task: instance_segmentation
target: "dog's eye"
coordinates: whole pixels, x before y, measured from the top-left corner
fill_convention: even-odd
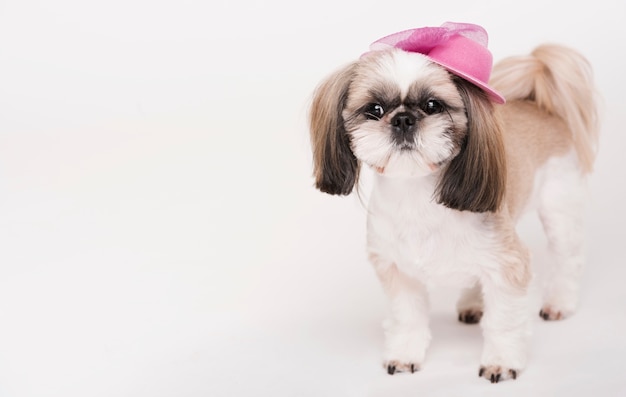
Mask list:
[[[433,99],[428,99],[424,104],[422,109],[426,114],[431,115],[440,113],[444,111],[444,107],[442,103],[437,100]]]
[[[373,120],[380,120],[382,116],[383,116],[385,112],[383,107],[379,104],[374,103],[369,105],[365,108],[364,114],[368,119]]]

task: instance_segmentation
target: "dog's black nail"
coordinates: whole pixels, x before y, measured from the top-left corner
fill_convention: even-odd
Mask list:
[[[467,313],[459,314],[459,321],[464,323],[467,324],[475,324],[479,323],[482,316],[482,313],[473,313],[465,312]]]
[[[497,374],[496,376],[495,383],[498,383],[499,382],[501,378],[501,374]]]
[[[495,383],[495,374],[491,374],[490,380],[492,384]]]
[[[479,371],[479,377],[482,377],[485,371],[485,368],[483,367],[481,367]]]
[[[515,380],[517,377],[517,371],[515,370],[511,370],[509,371],[512,378],[513,379]]]
[[[395,366],[389,365],[387,369],[389,375],[394,375],[396,368]]]
[[[411,373],[414,373],[415,372],[415,368],[414,364],[411,364]]]

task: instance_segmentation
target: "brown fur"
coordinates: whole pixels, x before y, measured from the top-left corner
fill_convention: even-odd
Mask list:
[[[503,147],[501,126],[497,117],[493,117],[493,105],[483,91],[461,79],[455,79],[460,93],[464,101],[468,118],[468,128],[465,146],[446,168],[437,187],[438,202],[450,208],[462,211],[483,212],[498,210],[503,200],[506,180],[506,165]]]
[[[564,155],[573,148],[571,134],[563,121],[559,118],[549,114],[538,107],[533,101],[510,101],[506,105],[496,108],[505,128],[503,139],[507,162],[506,205],[510,216],[514,219],[518,218],[533,189],[535,171],[540,167],[551,157]]]
[[[492,224],[494,230],[498,230],[501,244],[499,248],[498,256],[505,259],[501,263],[502,268],[500,273],[503,282],[511,288],[511,290],[521,294],[525,293],[532,279],[532,273],[530,263],[530,255],[528,250],[520,240],[517,234],[512,220],[508,211],[503,210],[496,213],[492,213],[486,218],[486,222]],[[503,209],[507,207],[505,202]]]
[[[360,166],[350,147],[349,136],[345,133],[344,121],[341,114],[344,107],[355,64],[351,64],[335,73],[325,80],[315,93],[311,109],[310,120],[311,139],[313,150],[314,172],[316,187],[326,193],[344,195],[350,194],[358,180]]]
[[[539,117],[546,120],[546,115],[551,115],[562,120],[569,130],[570,140],[578,156],[582,172],[588,173],[592,171],[597,149],[599,125],[599,120],[595,103],[597,94],[594,88],[592,72],[589,62],[579,53],[566,47],[555,45],[543,45],[538,47],[529,55],[506,58],[495,65],[490,81],[491,86],[504,95],[509,102],[520,100],[531,101],[546,114]],[[532,126],[538,129],[538,123]],[[507,128],[514,126],[508,123]]]

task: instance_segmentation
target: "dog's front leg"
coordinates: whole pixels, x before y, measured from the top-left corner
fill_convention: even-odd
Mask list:
[[[427,289],[421,282],[408,276],[399,270],[394,263],[382,259],[376,255],[369,255],[384,289],[390,300],[390,317],[384,322],[385,340],[385,346],[383,364],[389,375],[398,372],[415,372],[419,370],[424,360],[426,350],[431,340],[428,317],[429,311]]]
[[[528,286],[530,282],[530,275],[528,258],[523,249],[518,254],[508,255],[506,264],[498,266],[498,271],[482,279],[484,307],[484,312],[481,322],[483,330],[484,344],[479,375],[494,383],[507,379],[515,379],[526,364],[530,331],[530,316],[528,304]]]

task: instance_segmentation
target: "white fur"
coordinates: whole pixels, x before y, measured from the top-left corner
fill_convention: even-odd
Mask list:
[[[586,186],[584,178],[580,172],[576,153],[572,152],[564,158],[553,158],[546,164],[540,193],[538,199],[538,209],[541,221],[548,239],[552,265],[549,270],[548,283],[545,289],[544,303],[542,311],[547,314],[554,312],[563,317],[567,317],[574,313],[578,305],[580,282],[585,259],[584,226],[584,206],[586,199]]]
[[[499,230],[491,223],[492,213],[461,212],[449,209],[433,202],[435,177],[399,179],[377,175],[369,207],[368,228],[368,248],[376,269],[391,301],[391,317],[386,324],[386,340],[385,362],[401,361],[421,364],[430,339],[427,317],[428,311],[426,289],[431,285],[473,286],[478,280],[483,287],[485,315],[482,321],[485,337],[485,345],[482,365],[498,365],[517,370],[525,368],[528,328],[527,299],[524,294],[511,293],[498,270],[500,262],[512,260],[504,255],[499,256],[501,243]],[[396,278],[406,278],[414,281],[398,282]],[[391,278],[390,273],[400,274]]]
[[[368,248],[377,272],[390,298],[392,316],[385,323],[386,342],[384,356],[384,364],[414,363],[417,368],[422,362],[431,337],[428,327],[427,287],[441,285],[469,288],[459,300],[458,309],[460,313],[466,310],[485,311],[481,321],[485,340],[481,362],[482,366],[499,366],[520,371],[525,367],[530,323],[528,315],[528,296],[511,291],[498,271],[499,263],[511,260],[504,254],[500,256],[500,232],[490,221],[492,213],[461,212],[449,209],[432,201],[436,176],[400,179],[376,175],[368,213]],[[584,259],[583,250],[582,207],[584,203],[584,185],[575,153],[571,152],[567,156],[553,158],[538,171],[531,201],[526,210],[539,209],[555,260],[543,310],[559,311],[566,317],[575,310],[578,299],[579,285]]]

